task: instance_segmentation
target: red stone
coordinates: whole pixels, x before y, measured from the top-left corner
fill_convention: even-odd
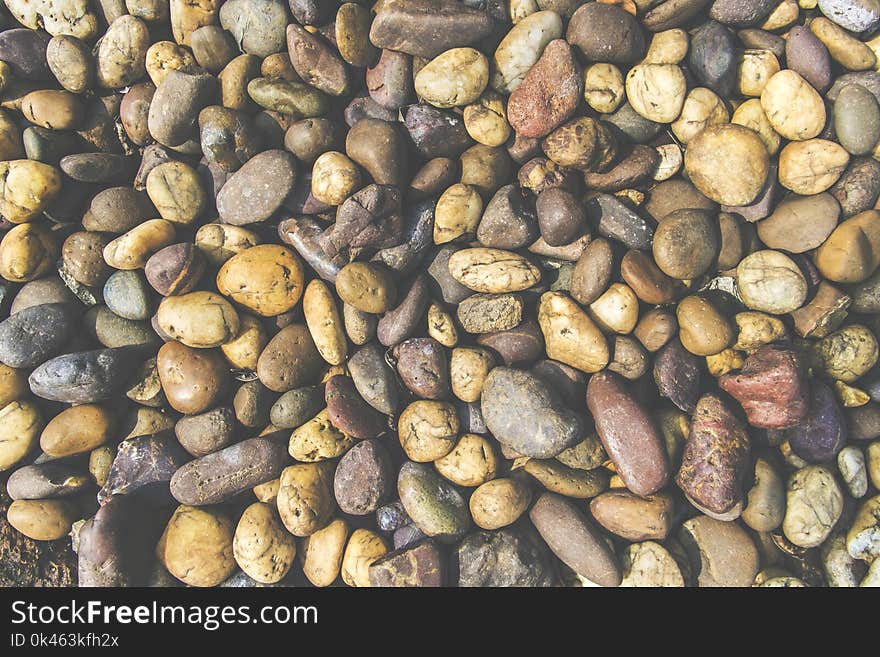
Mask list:
[[[528,72],[519,86],[509,97],[507,111],[508,121],[518,135],[525,137],[543,137],[572,116],[579,104],[583,91],[583,79],[571,48],[565,40],[559,38],[549,43],[538,60]]]
[[[808,408],[808,397],[805,379],[805,369],[800,356],[791,348],[774,345],[765,345],[748,356],[740,373],[723,375],[719,380],[719,386],[742,405],[750,425],[761,428],[782,429],[797,425],[806,415]]]

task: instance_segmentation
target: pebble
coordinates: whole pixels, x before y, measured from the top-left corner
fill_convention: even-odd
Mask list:
[[[617,474],[621,477],[627,488],[637,495],[649,495],[656,492],[666,484],[669,474],[669,467],[662,437],[652,418],[616,375],[604,372],[594,375],[590,380],[587,390],[587,403],[596,425],[596,430],[609,456],[614,463]]]
[[[543,539],[558,558],[576,573],[601,586],[616,586],[620,584],[621,575],[616,556],[592,523],[567,499],[551,493],[544,493],[535,503],[529,513],[529,517]]]
[[[741,371],[724,375],[719,380],[719,386],[742,405],[751,426],[772,429],[780,429],[797,425],[808,413],[807,387],[804,377],[804,367],[801,357],[790,348],[772,345],[764,345],[748,356]]]

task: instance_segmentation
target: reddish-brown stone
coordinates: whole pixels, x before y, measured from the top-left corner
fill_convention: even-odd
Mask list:
[[[785,346],[766,345],[753,352],[746,360],[743,368],[739,373],[723,375],[719,380],[719,386],[742,405],[750,425],[761,428],[782,429],[797,425],[805,416],[808,410],[807,391],[802,360],[794,350]]]
[[[325,389],[325,398],[331,424],[344,433],[358,439],[364,439],[373,438],[381,434],[386,427],[383,416],[365,402],[358,392],[352,379],[342,375],[335,375],[327,381]]]
[[[744,478],[748,470],[750,446],[748,435],[742,423],[716,394],[710,392],[699,399],[691,421],[689,436],[684,448],[681,468],[676,477],[676,483],[689,498],[707,512],[720,515],[731,511],[742,499]]]
[[[430,539],[426,539],[388,554],[373,563],[369,569],[370,584],[374,587],[439,587],[444,585],[444,560],[435,542]]]
[[[587,404],[594,419],[596,430],[621,479],[628,489],[638,495],[650,495],[661,489],[666,483],[669,475],[667,456],[662,437],[653,420],[636,398],[628,391],[619,377],[609,372],[600,372],[592,376],[587,389]]]
[[[529,71],[519,86],[509,97],[507,112],[509,123],[519,135],[526,137],[542,137],[548,134],[571,116],[578,106],[583,90],[583,79],[571,48],[565,40],[558,39],[549,43],[540,58]]]

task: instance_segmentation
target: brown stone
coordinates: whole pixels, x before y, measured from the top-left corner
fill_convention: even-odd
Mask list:
[[[287,46],[291,62],[297,74],[306,82],[317,89],[333,96],[339,96],[345,94],[349,87],[349,79],[347,67],[343,61],[334,54],[334,49],[316,35],[311,34],[298,24],[292,23],[287,26]]]
[[[490,34],[494,23],[489,12],[469,7],[455,0],[388,0],[376,6],[376,16],[371,25],[370,40],[376,47],[398,51],[424,58],[432,58],[449,49],[475,43]]]
[[[403,226],[401,215],[401,201],[400,192],[397,188],[384,185],[370,185],[355,193],[341,204],[337,212],[336,221],[319,237],[319,244],[331,258],[346,250],[364,247],[380,248],[393,246],[401,242]]]
[[[358,439],[374,438],[380,434],[385,428],[382,415],[365,402],[358,392],[352,379],[346,376],[338,375],[332,377],[327,381],[325,389],[325,397],[330,420],[335,427],[344,433]]]
[[[541,357],[544,351],[544,340],[542,331],[535,320],[529,318],[512,329],[479,335],[476,341],[479,345],[493,349],[501,358],[506,365],[511,365],[536,360]]]
[[[387,554],[371,564],[369,571],[370,582],[372,587],[439,587],[444,585],[444,558],[433,539],[425,539],[416,543]]]
[[[566,40],[577,46],[588,60],[621,64],[633,64],[641,58],[645,49],[645,37],[644,32],[637,19],[617,4],[601,3],[586,3],[575,11],[568,24]]]
[[[228,376],[227,365],[221,354],[215,350],[191,348],[178,342],[168,342],[160,348],[157,357],[157,367],[162,388],[172,408],[182,413],[189,414],[201,413],[215,404],[225,390]]]
[[[627,252],[622,259],[620,267],[622,278],[633,290],[640,300],[647,304],[658,305],[669,303],[673,301],[676,289],[676,282],[661,271],[652,258],[644,252],[634,249]]]
[[[578,574],[601,586],[617,586],[620,582],[621,574],[615,555],[593,523],[585,517],[572,502],[561,496],[551,493],[545,493],[538,500],[530,511],[529,516],[533,524],[549,547],[559,559]]]
[[[610,490],[594,498],[590,504],[590,510],[595,520],[610,532],[630,541],[665,540],[673,526],[674,501],[671,495],[664,493],[652,496],[640,497],[627,490]]]
[[[815,295],[811,301],[790,314],[793,320],[795,332],[802,337],[823,338],[840,326],[847,315],[847,310],[852,302],[852,298],[839,289],[823,280],[819,285]]]
[[[645,145],[635,145],[629,153],[607,172],[588,172],[584,174],[584,181],[587,188],[605,192],[616,192],[623,189],[638,187],[653,181],[653,173],[660,157],[656,149]]]
[[[746,531],[736,523],[720,521],[706,516],[699,516],[685,522],[679,535],[679,539],[694,560],[693,567],[697,574],[697,586],[702,587],[751,587],[758,572],[759,562],[758,551]]]
[[[389,496],[394,488],[394,471],[391,460],[386,449],[380,440],[365,440],[357,443],[354,447],[344,454],[339,461],[334,474],[334,496],[341,511],[346,514],[363,516],[374,512]]]
[[[170,491],[179,503],[196,506],[219,504],[250,488],[277,478],[289,461],[285,442],[276,436],[255,437],[232,445],[221,450],[190,461],[176,471],[170,481]]]

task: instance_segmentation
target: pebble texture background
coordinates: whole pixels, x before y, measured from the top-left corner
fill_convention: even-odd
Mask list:
[[[374,4],[318,0],[6,0],[0,17],[0,585],[91,586],[669,586],[867,587],[880,585],[880,4],[877,0],[384,0]]]

